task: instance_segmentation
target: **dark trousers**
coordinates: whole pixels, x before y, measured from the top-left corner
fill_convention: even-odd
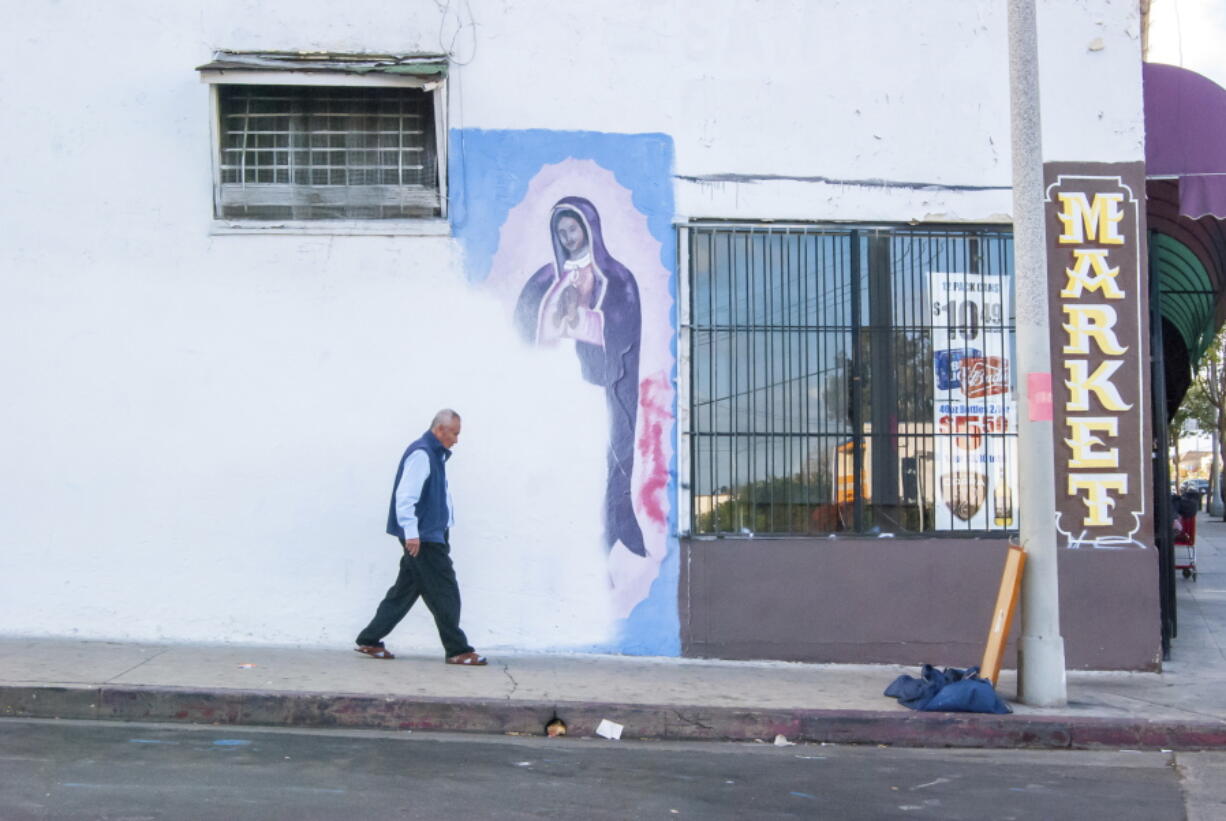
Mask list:
[[[404,617],[419,597],[424,600],[434,619],[447,657],[474,651],[459,625],[461,606],[460,594],[447,543],[423,542],[417,557],[410,556],[406,550],[401,560],[397,579],[380,604],[372,621],[357,637],[356,644],[364,646],[381,646],[383,638],[390,633]]]

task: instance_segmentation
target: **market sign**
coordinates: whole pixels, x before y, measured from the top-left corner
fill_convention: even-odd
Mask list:
[[[1056,528],[1063,546],[1071,548],[1112,548],[1143,547],[1152,539],[1149,429],[1148,354],[1144,315],[1148,301],[1144,243],[1143,164],[1049,163],[1045,165],[1047,247],[1051,341]]]

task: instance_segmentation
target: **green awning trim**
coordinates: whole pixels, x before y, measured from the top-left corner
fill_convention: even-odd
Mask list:
[[[1197,367],[1201,358],[1212,343],[1215,334],[1214,319],[1215,290],[1204,266],[1194,253],[1184,244],[1164,234],[1156,233],[1151,236],[1150,251],[1153,270],[1158,279],[1163,317],[1175,327],[1186,344],[1193,369]]]

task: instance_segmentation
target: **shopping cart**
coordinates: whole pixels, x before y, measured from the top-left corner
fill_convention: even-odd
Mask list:
[[[1178,517],[1181,530],[1174,538],[1175,563],[1174,568],[1181,571],[1184,578],[1191,578],[1194,582],[1197,578],[1197,572],[1195,546],[1196,534],[1196,515]],[[1184,563],[1179,563],[1181,551],[1185,559]]]

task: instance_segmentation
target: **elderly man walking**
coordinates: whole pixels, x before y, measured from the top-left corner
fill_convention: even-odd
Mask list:
[[[433,616],[444,648],[446,664],[470,666],[486,665],[486,659],[476,653],[459,626],[461,606],[460,594],[449,551],[449,529],[455,519],[444,467],[461,432],[461,418],[454,410],[444,409],[436,414],[428,431],[408,446],[402,457],[394,482],[387,526],[387,533],[398,538],[404,550],[397,579],[380,604],[372,621],[358,634],[356,651],[378,659],[393,659],[382,640],[400,622],[420,596]]]

